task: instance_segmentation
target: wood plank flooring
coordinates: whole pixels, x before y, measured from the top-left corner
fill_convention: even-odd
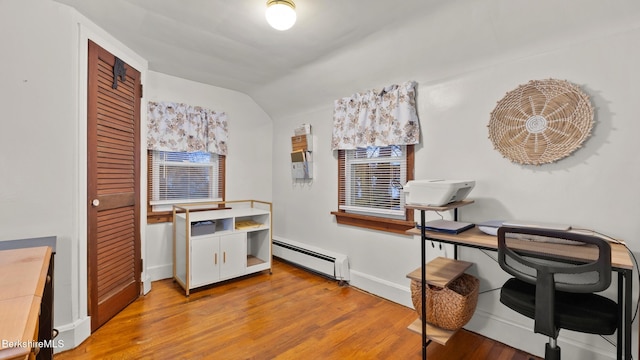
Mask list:
[[[275,259],[272,274],[265,272],[198,290],[186,298],[181,288],[170,279],[154,282],[150,293],[137,300],[95,332],[77,348],[54,355],[56,360],[79,359],[346,359],[421,359],[420,335],[409,331],[407,327],[417,316],[413,310],[348,286],[341,286],[335,281],[320,277]],[[530,355],[468,331],[458,331],[446,347],[433,343],[428,346],[429,360],[456,359],[480,360],[489,359],[514,360],[528,360]]]

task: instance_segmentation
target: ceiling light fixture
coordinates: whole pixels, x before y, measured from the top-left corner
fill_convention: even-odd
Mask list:
[[[289,29],[295,24],[296,20],[295,4],[293,0],[268,0],[266,14],[265,14],[267,22],[274,28],[281,31]]]

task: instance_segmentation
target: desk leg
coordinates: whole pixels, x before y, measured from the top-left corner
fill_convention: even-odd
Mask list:
[[[454,246],[454,256],[453,254],[454,259],[458,260],[458,247],[455,243]],[[458,221],[458,210],[456,207],[454,210],[454,221]]]
[[[624,326],[624,338],[623,342],[624,346],[625,359],[631,360],[631,346],[632,324],[632,280],[632,270],[628,270],[630,271],[625,271],[622,275],[624,278]],[[619,275],[619,283],[621,279],[622,280]]]
[[[427,356],[427,352],[426,319],[426,270],[425,266],[426,260],[426,243],[425,220],[425,211],[421,210],[421,269],[421,296],[422,300],[421,309],[421,323],[422,359],[426,360]]]
[[[616,349],[617,351],[617,355],[616,359],[620,360],[623,359],[622,355],[624,343],[623,339],[624,339],[623,335],[626,331],[626,327],[623,331],[623,328],[626,322],[624,300],[626,298],[624,295],[624,283],[625,277],[622,272],[618,272],[618,282],[617,288],[618,300],[618,320],[617,343]]]
[[[617,359],[622,359],[631,360],[631,343],[632,307],[632,271],[628,270],[618,272],[618,317],[617,348]]]

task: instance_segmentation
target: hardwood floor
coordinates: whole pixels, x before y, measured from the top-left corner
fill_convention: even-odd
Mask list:
[[[179,286],[170,279],[154,282],[150,293],[137,300],[95,332],[77,348],[54,355],[56,360],[79,359],[342,359],[421,359],[420,336],[406,328],[417,316],[413,310],[348,286],[341,287],[336,281],[323,278],[276,260],[271,275],[267,272],[219,284],[193,292],[187,298]],[[432,360],[453,359],[475,359],[528,360],[530,355],[465,330],[457,332],[446,347],[433,343],[428,346],[428,358]]]

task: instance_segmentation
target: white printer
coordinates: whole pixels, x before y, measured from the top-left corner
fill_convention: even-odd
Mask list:
[[[466,198],[475,185],[475,181],[463,180],[447,180],[438,179],[434,180],[411,180],[402,188],[405,195],[405,203],[410,205],[431,206],[442,206],[454,202],[460,201]]]

